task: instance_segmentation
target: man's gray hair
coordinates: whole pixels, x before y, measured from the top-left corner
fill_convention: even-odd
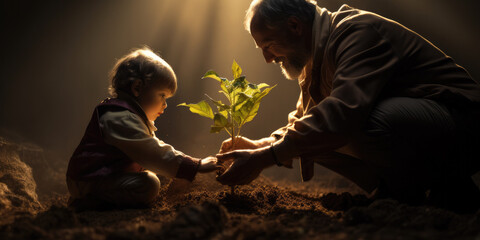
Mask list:
[[[298,18],[302,21],[306,23],[312,23],[314,18],[314,14],[317,4],[315,0],[253,0],[249,8],[246,13],[244,24],[245,28],[248,32],[251,32],[250,27],[253,16],[260,16],[265,22],[266,27],[273,29],[277,29],[285,26],[287,20],[290,16],[294,16]]]

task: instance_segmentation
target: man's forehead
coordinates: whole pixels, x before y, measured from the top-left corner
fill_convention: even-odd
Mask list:
[[[251,21],[250,28],[251,34],[253,38],[257,48],[258,48],[262,45],[273,40],[272,37],[272,30],[268,29],[263,20],[263,19],[260,18],[262,17],[254,16]]]

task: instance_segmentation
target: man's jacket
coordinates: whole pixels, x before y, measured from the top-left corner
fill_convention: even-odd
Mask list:
[[[272,135],[282,140],[275,143],[274,148],[282,163],[288,166],[295,157],[301,158],[303,180],[309,180],[313,175],[313,163],[312,156],[326,154],[342,146],[350,134],[362,131],[374,106],[383,99],[393,97],[426,98],[455,107],[479,107],[480,99],[480,85],[461,67],[431,43],[416,33],[396,22],[373,13],[355,9],[344,4],[338,11],[333,13],[318,7],[314,20],[312,36],[313,61],[308,64],[299,80],[301,91],[297,104],[297,109],[289,114],[289,122],[287,126],[275,131]]]

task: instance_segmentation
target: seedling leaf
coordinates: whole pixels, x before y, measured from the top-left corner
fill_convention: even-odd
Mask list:
[[[189,110],[193,113],[195,113],[208,118],[213,119],[214,117],[213,111],[212,110],[209,104],[203,100],[195,104],[190,104],[182,103],[176,106],[182,106],[189,107]]]
[[[234,59],[232,66],[233,79],[236,79],[241,76],[242,70],[240,66],[239,66],[235,60]]]
[[[206,72],[202,78],[203,79],[207,78],[211,78],[216,80],[220,82],[222,82],[222,80],[215,71],[211,70],[210,70]]]

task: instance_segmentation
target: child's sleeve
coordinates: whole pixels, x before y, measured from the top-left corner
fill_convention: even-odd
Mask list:
[[[130,158],[146,169],[170,177],[174,177],[183,178],[192,181],[196,174],[200,163],[199,159],[191,157],[181,152],[176,150],[170,145],[165,143],[154,136],[150,136],[148,128],[139,116],[127,110],[123,111],[107,112],[102,115],[99,122],[105,142],[116,147],[126,154]]]

